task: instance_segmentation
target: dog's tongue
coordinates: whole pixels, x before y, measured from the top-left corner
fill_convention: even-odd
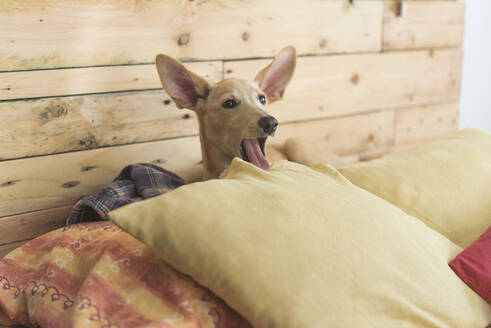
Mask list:
[[[263,154],[260,146],[259,143],[258,139],[244,139],[243,142],[244,149],[248,158],[251,163],[258,167],[266,170],[270,168],[269,162],[267,160]]]

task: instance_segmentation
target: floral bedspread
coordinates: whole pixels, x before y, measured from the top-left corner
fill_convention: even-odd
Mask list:
[[[218,298],[190,278],[157,259],[145,245],[109,222],[95,222],[67,226],[44,235],[33,240],[12,252],[0,261],[0,325],[57,328],[80,327],[113,328],[118,327],[172,328],[219,327],[228,328],[251,328],[250,324]]]

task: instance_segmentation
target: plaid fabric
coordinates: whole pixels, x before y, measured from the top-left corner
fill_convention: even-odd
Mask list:
[[[66,225],[92,221],[102,221],[107,220],[107,213],[113,210],[131,203],[153,197],[175,189],[185,184],[184,180],[175,174],[152,164],[140,163],[125,167],[112,183],[105,187],[96,195],[83,196],[73,207],[66,221]]]

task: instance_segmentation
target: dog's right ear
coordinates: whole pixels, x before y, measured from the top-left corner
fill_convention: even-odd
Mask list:
[[[162,54],[156,55],[156,66],[163,87],[176,104],[178,108],[185,108],[194,110],[199,99],[208,97],[210,89],[210,85],[205,79],[186,69],[180,62],[173,58]]]

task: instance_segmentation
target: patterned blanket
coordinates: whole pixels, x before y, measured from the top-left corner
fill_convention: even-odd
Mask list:
[[[152,164],[141,163],[130,165],[125,167],[112,183],[105,187],[96,195],[83,196],[73,207],[66,221],[66,225],[94,221],[102,221],[107,220],[107,213],[118,208],[131,203],[153,197],[175,189],[185,184],[184,180],[177,175],[171,172]]]
[[[200,286],[189,277],[177,271],[156,257],[148,247],[109,221],[77,224],[61,228],[43,235],[19,247],[0,261],[0,327],[81,328],[252,328],[250,324],[211,292]]]

